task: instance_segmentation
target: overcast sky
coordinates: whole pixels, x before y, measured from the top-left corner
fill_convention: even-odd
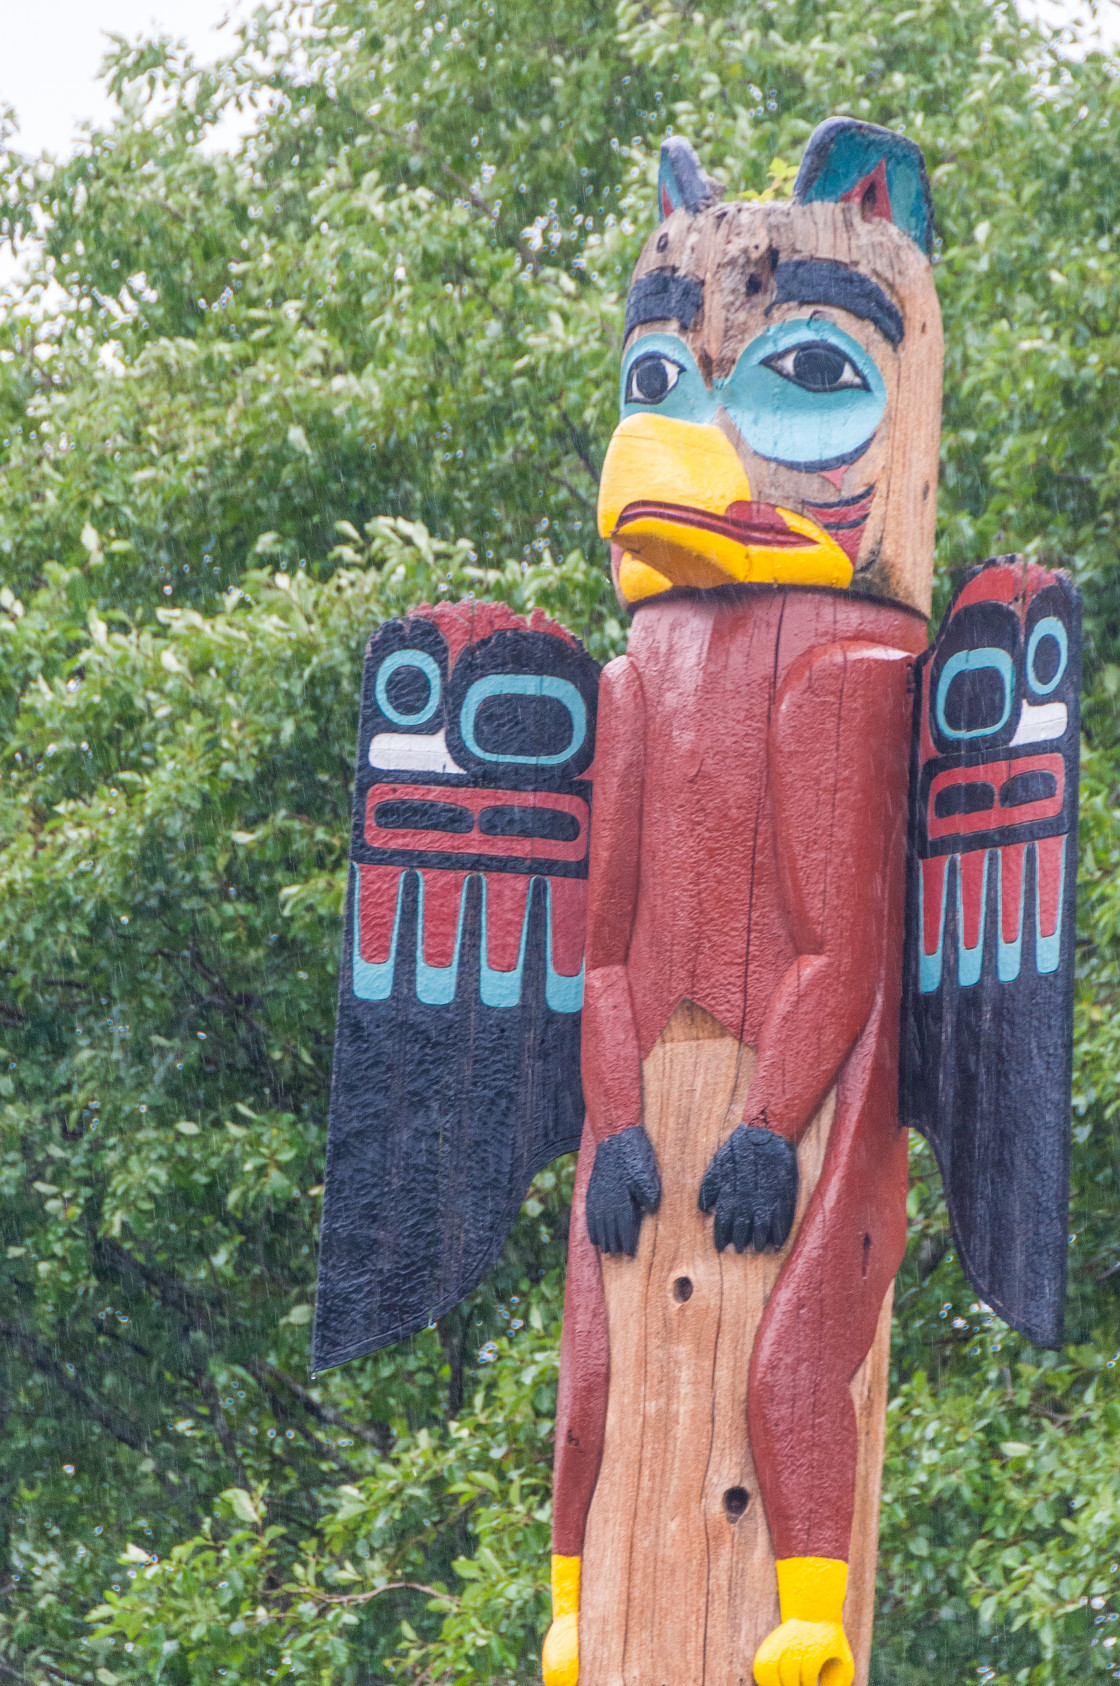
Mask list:
[[[140,33],[167,33],[186,40],[200,58],[211,59],[221,54],[229,33],[215,28],[231,9],[231,0],[0,0],[0,101],[15,106],[21,127],[15,145],[22,151],[64,153],[70,150],[80,119],[105,119],[111,106],[97,80],[98,66],[108,46],[107,33],[120,33],[133,40]]]
[[[187,40],[201,58],[217,57],[227,36],[215,27],[231,8],[232,0],[0,0],[0,100],[14,105],[20,118],[19,150],[64,153],[70,149],[80,119],[104,119],[109,105],[95,77],[106,46],[105,32],[114,31],[132,38],[152,26]],[[1085,10],[1085,0],[1030,0],[1030,8],[1043,11],[1050,21],[1059,22]],[[1102,29],[1111,43],[1120,44],[1120,7],[1112,0],[1101,0]]]

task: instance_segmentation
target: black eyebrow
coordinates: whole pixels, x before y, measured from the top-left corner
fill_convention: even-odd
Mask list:
[[[646,274],[634,282],[628,297],[624,322],[624,342],[634,327],[647,323],[674,319],[687,332],[702,308],[704,292],[703,282],[678,275],[674,270],[662,269]]]
[[[780,304],[834,305],[871,322],[897,350],[904,336],[904,321],[901,313],[878,284],[862,273],[834,260],[810,259],[781,261],[777,271],[777,290],[771,309]]]

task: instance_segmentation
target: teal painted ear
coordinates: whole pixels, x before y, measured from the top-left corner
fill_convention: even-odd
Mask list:
[[[932,253],[933,226],[931,193],[922,151],[913,141],[890,130],[846,117],[834,117],[819,125],[810,138],[794,186],[794,199],[799,202],[854,202],[860,205],[864,218],[889,220],[910,236],[929,258]]]
[[[697,155],[689,142],[682,137],[673,136],[663,142],[660,149],[658,196],[661,220],[665,219],[676,209],[683,207],[690,215],[695,215],[723,196],[724,188],[703,173]]]

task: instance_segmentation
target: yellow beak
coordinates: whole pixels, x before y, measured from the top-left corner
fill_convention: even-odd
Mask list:
[[[750,483],[732,444],[720,428],[641,413],[624,418],[611,439],[601,477],[598,508],[599,532],[622,548],[619,586],[628,603],[677,586],[708,587],[736,582],[813,585],[845,588],[852,579],[852,563],[834,539],[812,520],[793,511],[752,503]]]

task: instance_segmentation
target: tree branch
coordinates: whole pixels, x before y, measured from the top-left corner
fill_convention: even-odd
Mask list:
[[[33,1662],[32,1666],[47,1670],[52,1677],[68,1686],[83,1686],[82,1682],[75,1677],[65,1673],[52,1662],[40,1659]],[[36,1682],[32,1681],[30,1677],[14,1667],[4,1659],[0,1659],[0,1678],[16,1682],[18,1686],[37,1686]]]
[[[345,1459],[339,1457],[332,1447],[306,1427],[296,1414],[291,1403],[285,1397],[278,1384],[269,1377],[262,1366],[260,1372],[256,1373],[256,1378],[272,1398],[274,1412],[283,1420],[298,1423],[300,1432],[315,1450],[320,1457],[341,1469],[348,1470],[349,1466]]]
[[[66,1369],[30,1333],[0,1322],[0,1337],[17,1346],[35,1369],[81,1406],[83,1411],[117,1440],[139,1455],[151,1458],[151,1449],[146,1436],[131,1419],[122,1417],[105,1407],[85,1388],[67,1373]],[[168,1496],[178,1504],[183,1497],[152,1457],[153,1474]]]
[[[369,1429],[355,1424],[337,1410],[318,1401],[292,1377],[270,1361],[252,1361],[247,1367],[256,1380],[262,1381],[267,1374],[283,1384],[307,1411],[318,1420],[330,1426],[339,1428],[374,1447],[384,1454],[392,1448],[392,1434],[387,1425],[380,1425],[380,1429]]]
[[[321,1605],[349,1605],[364,1604],[386,1593],[398,1590],[414,1590],[458,1608],[462,1602],[459,1597],[438,1590],[425,1584],[408,1581],[399,1581],[362,1593],[339,1595],[333,1595],[311,1591],[311,1597]]]
[[[569,481],[567,477],[554,471],[546,471],[548,478],[561,486],[592,516],[596,514],[596,506]]]
[[[208,1368],[201,1364],[195,1371],[197,1385],[224,1454],[236,1473],[239,1485],[245,1485],[243,1465],[236,1442],[225,1414]]]
[[[188,1319],[192,1326],[208,1333],[208,1319],[203,1317],[202,1310],[211,1311],[212,1307],[207,1298],[188,1288],[178,1279],[165,1273],[108,1237],[100,1237],[93,1244],[94,1258],[119,1279],[131,1277],[154,1289],[164,1304],[178,1311]]]
[[[600,479],[600,470],[595,464],[584,436],[577,429],[568,415],[565,408],[561,405],[560,412],[567,427],[574,451],[583,466],[597,485]]]

